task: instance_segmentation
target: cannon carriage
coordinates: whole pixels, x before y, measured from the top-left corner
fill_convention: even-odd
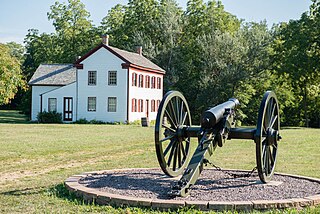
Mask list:
[[[269,182],[273,175],[276,163],[278,147],[278,142],[281,138],[279,133],[280,127],[280,123],[279,106],[277,98],[274,92],[268,90],[264,95],[258,113],[257,128],[236,128],[236,111],[239,106],[239,101],[233,97],[226,102],[218,105],[205,111],[201,116],[200,125],[192,125],[191,116],[187,102],[184,96],[179,91],[169,91],[164,97],[159,106],[155,128],[155,143],[157,158],[162,171],[167,175],[171,177],[176,177],[182,175],[180,179],[172,188],[168,194],[172,196],[187,196],[190,192],[192,186],[197,180],[205,164],[209,163],[209,159],[213,154],[217,146],[222,147],[225,140],[238,139],[250,139],[254,141],[256,152],[256,166],[260,180],[265,183]],[[192,155],[191,151],[191,143],[190,138],[198,138],[198,144]]]

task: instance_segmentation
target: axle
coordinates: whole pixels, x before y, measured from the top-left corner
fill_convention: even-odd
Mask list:
[[[231,128],[228,136],[228,140],[231,139],[249,139],[254,140],[254,135],[256,131],[256,129],[254,128]],[[186,137],[198,137],[200,132],[201,128],[200,126],[188,126],[182,128],[182,132],[185,138]]]

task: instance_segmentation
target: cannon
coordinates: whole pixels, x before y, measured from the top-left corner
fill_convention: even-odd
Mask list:
[[[179,91],[169,91],[165,95],[160,104],[158,110],[155,127],[155,145],[157,158],[162,171],[167,175],[171,177],[176,177],[182,175],[179,181],[173,186],[168,194],[174,197],[179,196],[186,197],[190,192],[191,188],[196,182],[204,166],[209,163],[209,159],[213,154],[217,146],[222,147],[226,140],[237,139],[250,139],[254,141],[256,153],[256,167],[260,180],[264,183],[269,182],[273,176],[276,163],[278,147],[278,142],[281,138],[279,131],[280,129],[280,123],[279,106],[277,98],[274,92],[268,90],[264,95],[259,109],[256,128],[236,128],[236,111],[239,106],[239,101],[234,98],[207,110],[201,116],[200,125],[192,125],[190,111],[185,97]],[[197,138],[198,143],[191,157],[191,143],[190,138]]]

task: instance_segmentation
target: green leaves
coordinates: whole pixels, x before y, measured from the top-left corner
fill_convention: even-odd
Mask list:
[[[6,45],[0,43],[0,105],[9,103],[11,99],[13,99],[19,87],[23,87],[25,86],[25,82],[23,78],[22,73],[18,59],[11,55],[10,50]]]
[[[289,82],[295,90],[293,91],[296,98],[294,117],[298,118],[296,121],[300,120],[300,124],[303,119],[306,126],[309,126],[309,121],[317,126],[320,124],[320,117],[311,117],[308,115],[317,115],[319,107],[319,103],[314,101],[318,99],[320,80],[319,54],[320,46],[319,38],[320,32],[320,19],[319,0],[313,0],[310,11],[303,14],[299,20],[292,20],[287,24],[283,24],[278,27],[273,46],[273,57],[274,67],[278,74],[286,74]],[[300,109],[304,109],[302,115]],[[312,101],[315,105],[310,105]],[[297,125],[297,123],[293,124],[289,123],[291,125]],[[298,98],[302,96],[302,100]]]

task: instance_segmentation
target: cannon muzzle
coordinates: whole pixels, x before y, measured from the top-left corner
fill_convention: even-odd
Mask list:
[[[202,115],[201,120],[201,127],[204,128],[212,128],[222,119],[226,109],[234,109],[240,104],[237,98],[232,98],[228,100],[228,101],[218,105],[210,109],[205,111]]]

